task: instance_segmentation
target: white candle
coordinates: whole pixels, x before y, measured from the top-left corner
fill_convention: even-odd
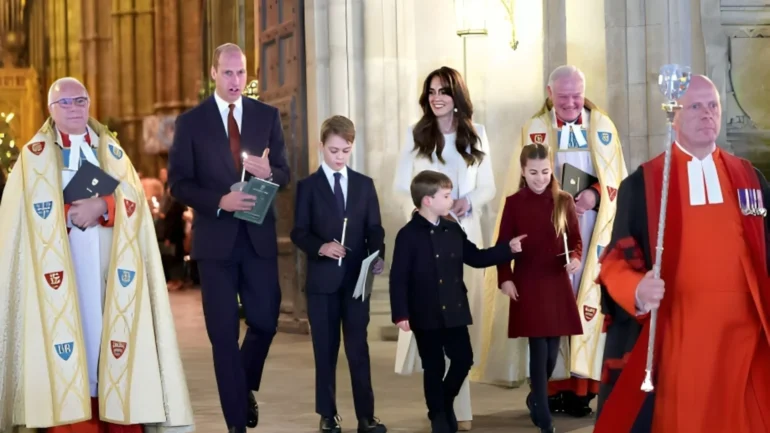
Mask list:
[[[346,231],[347,222],[347,218],[344,218],[343,223],[343,228],[341,238],[341,245],[344,247]],[[338,266],[341,266],[342,261],[342,257],[341,256],[338,260]]]
[[[569,256],[568,244],[566,230],[563,236],[564,245],[565,257],[566,264],[569,265],[570,261]]]
[[[243,152],[241,156],[242,156],[242,167],[243,165],[242,171],[241,182],[244,182],[245,180],[245,175],[246,171],[245,166],[245,162],[248,156],[246,152]]]

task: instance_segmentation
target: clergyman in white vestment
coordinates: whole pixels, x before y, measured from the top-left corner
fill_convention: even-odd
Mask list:
[[[138,176],[126,154],[106,127],[88,117],[90,102],[85,86],[73,78],[61,78],[52,85],[47,98],[51,117],[23,148],[9,178],[0,212],[0,299],[0,413],[0,433],[18,426],[28,429],[46,428],[47,433],[133,433],[152,432],[177,433],[194,431],[192,412],[152,220]],[[120,181],[113,194],[64,204],[63,190],[86,161]]]

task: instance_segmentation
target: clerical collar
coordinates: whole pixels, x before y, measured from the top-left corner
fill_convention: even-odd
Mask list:
[[[676,149],[682,152],[685,157],[691,158],[687,163],[690,204],[692,206],[699,206],[709,204],[719,204],[724,202],[723,198],[718,174],[714,159],[714,155],[716,151],[716,145],[709,155],[702,159],[696,157],[686,150],[677,142],[675,142]]]
[[[556,117],[557,124],[557,128],[560,128],[567,124],[582,125],[582,116],[583,118],[582,112],[577,118],[576,120],[572,122],[568,122],[564,121],[557,116]]]
[[[92,146],[90,135],[88,132],[81,134],[67,134],[59,132],[61,139],[61,144],[63,148],[71,148],[73,139],[77,141],[81,142],[85,141],[89,146]]]
[[[581,129],[588,129],[588,124],[589,118],[587,114],[587,110],[583,107],[581,113],[575,121],[571,122],[566,122],[557,116],[555,108],[551,109],[553,124],[556,129],[561,131],[559,138],[559,150],[565,150],[570,148],[570,141],[571,137],[574,137],[573,145],[575,143],[577,148],[583,148],[587,147],[587,141]]]

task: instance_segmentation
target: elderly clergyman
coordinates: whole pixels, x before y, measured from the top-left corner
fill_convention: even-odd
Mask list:
[[[86,88],[74,78],[62,78],[52,84],[47,99],[51,117],[23,148],[7,183],[0,211],[0,333],[0,431],[14,431],[13,427],[46,428],[48,433],[93,433],[193,432],[193,416],[181,361],[152,219],[139,179],[126,153],[104,125],[89,117],[90,100]],[[63,191],[86,160],[120,182],[111,196],[96,197],[64,204]]]
[[[550,147],[554,155],[554,173],[561,182],[565,168],[570,166],[594,177],[593,182],[580,187],[578,183],[561,187],[578,191],[575,200],[583,246],[583,266],[576,274],[570,276],[583,328],[583,334],[562,338],[562,346],[553,371],[547,372],[549,397],[548,401],[526,400],[534,418],[538,417],[547,425],[548,412],[561,412],[578,417],[586,416],[592,413],[588,403],[598,394],[605,338],[603,317],[600,310],[601,290],[595,279],[598,273],[598,261],[601,253],[609,241],[617,204],[616,197],[620,182],[628,175],[617,130],[610,116],[586,97],[585,75],[576,66],[562,64],[551,72],[546,89],[548,96],[543,106],[523,127],[520,145],[513,150],[502,200],[515,192],[522,176],[519,155],[526,144],[543,144]],[[476,375],[486,382],[516,383],[528,376],[528,372],[517,367],[526,365],[527,347],[516,341],[505,341],[507,329],[501,329],[507,322],[507,303],[517,301],[501,296],[487,297],[483,318],[485,334]],[[498,284],[495,269],[486,269],[485,276],[487,290],[493,292]]]

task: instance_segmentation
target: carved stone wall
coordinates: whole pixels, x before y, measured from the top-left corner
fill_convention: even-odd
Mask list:
[[[766,174],[770,174],[770,4],[762,0],[702,0],[701,7],[705,15],[713,15],[713,8],[719,7],[719,25],[707,27],[704,22],[703,30],[706,43],[706,61],[709,76],[724,77],[723,110],[723,133],[725,147],[740,156],[748,158]]]

